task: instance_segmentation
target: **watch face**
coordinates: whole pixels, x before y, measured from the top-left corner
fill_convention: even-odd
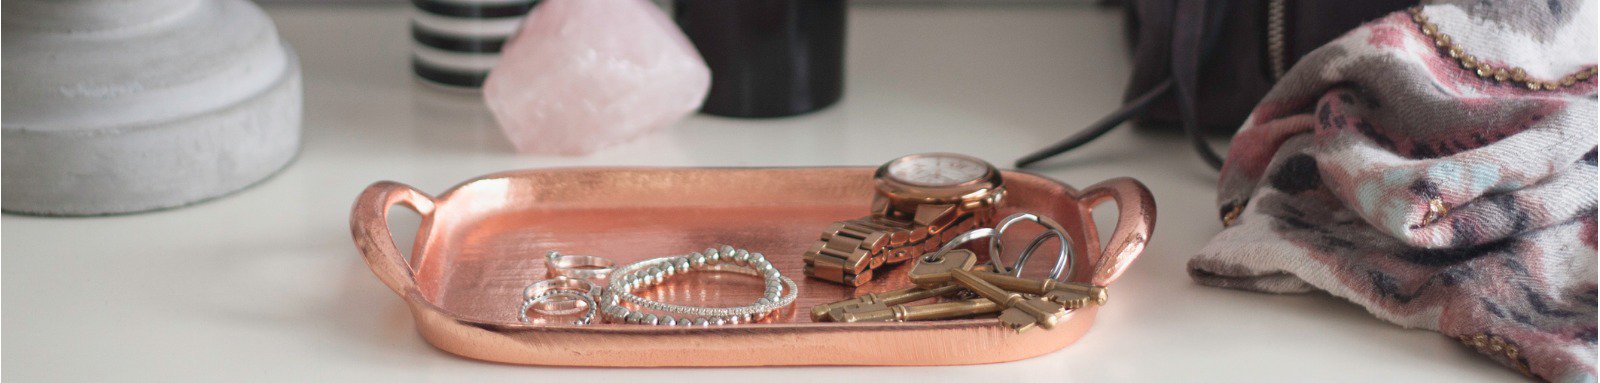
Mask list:
[[[976,180],[986,175],[988,166],[982,162],[968,157],[937,154],[904,157],[889,165],[887,171],[888,175],[901,182],[923,186],[938,187],[956,185]]]

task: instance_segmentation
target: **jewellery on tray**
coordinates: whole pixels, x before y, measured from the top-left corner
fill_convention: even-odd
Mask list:
[[[586,311],[592,311],[597,308],[593,298],[600,294],[601,289],[598,285],[586,280],[558,276],[553,278],[537,281],[524,288],[520,317],[523,322],[530,322],[527,312],[531,310],[541,315],[561,316],[575,314]],[[582,298],[575,297],[574,295],[582,296]]]
[[[564,277],[587,280],[599,283],[604,283],[615,268],[616,262],[608,258],[586,255],[561,254],[557,251],[548,251],[545,262],[547,273],[552,277]]]
[[[550,290],[536,296],[526,301],[523,306],[522,317],[523,322],[530,322],[531,320],[526,314],[528,307],[549,301],[556,298],[566,298],[576,302],[582,302],[583,306],[578,309],[584,313],[570,324],[576,325],[585,325],[591,322],[597,311],[597,305],[592,295],[574,290]]]
[[[1001,324],[1019,332],[1038,327],[1049,329],[1069,310],[1106,303],[1106,288],[1083,283],[1059,281],[1063,274],[1070,276],[1075,267],[1071,242],[1063,227],[1048,218],[1020,212],[999,221],[995,229],[982,228],[969,231],[953,238],[937,251],[917,259],[907,274],[916,287],[869,295],[814,307],[812,317],[820,321],[858,322],[869,321],[906,321],[950,319],[998,312]],[[1001,236],[1014,222],[1031,221],[1045,227],[1046,232],[1035,238],[1009,267],[1000,262]],[[1021,277],[1027,259],[1052,235],[1060,241],[1056,262],[1045,279],[1032,279]],[[990,265],[979,265],[973,252],[955,248],[978,238],[990,238]],[[974,293],[982,298],[912,306],[908,303],[932,297],[949,296],[963,291]]]
[[[637,262],[624,267],[613,275],[599,301],[601,315],[610,322],[655,325],[700,326],[746,323],[762,319],[767,315],[793,303],[797,296],[798,287],[794,281],[778,272],[762,254],[725,246],[682,256],[663,257]],[[652,300],[633,294],[635,290],[656,285],[678,274],[698,270],[717,270],[740,271],[761,277],[765,285],[764,295],[749,305],[737,307],[706,307],[675,305]]]
[[[822,232],[821,239],[804,254],[805,274],[810,277],[851,286],[859,286],[871,280],[875,269],[887,264],[899,263],[935,249],[958,233],[987,225],[1003,202],[1004,190],[1000,173],[994,166],[974,157],[948,153],[909,154],[880,166],[874,175],[876,188],[871,214],[863,218],[837,222]]]

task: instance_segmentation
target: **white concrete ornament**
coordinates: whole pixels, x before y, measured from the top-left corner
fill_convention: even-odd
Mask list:
[[[49,215],[96,215],[138,212],[186,205],[238,191],[268,177],[288,164],[299,150],[302,104],[299,64],[292,51],[280,41],[271,20],[255,5],[243,0],[12,0],[3,2],[3,135],[0,147],[0,210],[10,213]]]

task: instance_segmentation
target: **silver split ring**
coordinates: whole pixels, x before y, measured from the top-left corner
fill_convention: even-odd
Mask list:
[[[934,262],[938,262],[942,261],[944,254],[968,242],[984,238],[989,238],[991,243],[999,242],[998,232],[994,229],[988,228],[978,228],[961,234],[948,241],[936,251],[923,257],[923,261]],[[991,257],[991,262],[996,257],[992,252]]]
[[[1071,271],[1075,270],[1075,262],[1070,239],[1066,235],[1064,227],[1052,219],[1029,213],[1018,213],[1006,217],[997,224],[993,234],[996,238],[989,243],[990,261],[996,272],[1005,273],[1020,277],[1027,259],[1052,235],[1059,240],[1059,248],[1056,261],[1048,275],[1048,279],[1059,280],[1065,271],[1070,278]],[[1019,255],[1017,260],[1010,268],[1006,268],[1001,264],[999,259],[1002,251],[1002,245],[999,238],[1012,224],[1024,220],[1034,222],[1044,227],[1047,231],[1034,239],[1026,249]]]

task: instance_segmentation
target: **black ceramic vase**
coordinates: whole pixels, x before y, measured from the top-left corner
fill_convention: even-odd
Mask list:
[[[843,92],[844,47],[846,0],[676,0],[673,9],[675,20],[698,49],[712,72],[711,88],[701,111],[713,115],[756,118],[792,116],[825,108],[839,100]]]

